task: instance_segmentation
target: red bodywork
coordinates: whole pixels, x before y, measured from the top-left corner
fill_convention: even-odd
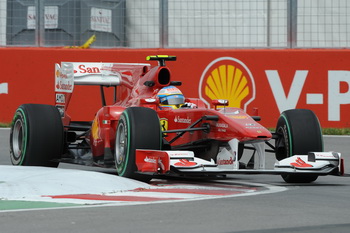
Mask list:
[[[185,102],[190,102],[196,104],[198,108],[190,109],[173,109],[161,110],[157,96],[158,91],[162,88],[172,84],[173,78],[169,69],[167,66],[151,66],[144,64],[120,64],[116,63],[106,69],[113,73],[119,73],[121,77],[120,85],[117,86],[116,102],[112,105],[108,105],[101,108],[97,113],[93,121],[89,138],[93,156],[98,157],[103,156],[107,148],[114,149],[116,129],[120,115],[126,108],[135,106],[151,108],[157,111],[163,130],[172,130],[188,128],[192,124],[204,116],[218,116],[218,121],[208,120],[201,120],[200,125],[206,124],[210,126],[210,131],[196,131],[184,133],[182,136],[173,142],[170,141],[178,134],[175,133],[166,133],[165,138],[173,146],[178,146],[201,140],[211,139],[226,142],[234,138],[238,139],[242,143],[256,141],[265,141],[270,140],[272,136],[270,132],[258,123],[241,109],[235,108],[225,108],[224,105],[217,109],[211,109],[206,106],[202,100],[195,98],[187,98]],[[63,119],[64,125],[69,125],[72,121],[65,110]],[[65,93],[66,97],[65,109],[67,109],[70,98],[72,93]]]

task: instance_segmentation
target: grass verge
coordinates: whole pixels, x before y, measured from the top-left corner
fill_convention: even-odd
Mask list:
[[[11,126],[11,123],[1,123],[0,121],[0,128],[6,128]]]
[[[322,129],[323,135],[350,135],[350,128],[324,128]]]
[[[350,128],[322,128],[322,134],[325,135],[346,135],[344,136],[349,135],[350,137]],[[272,132],[276,131],[275,130],[275,128],[267,128]]]

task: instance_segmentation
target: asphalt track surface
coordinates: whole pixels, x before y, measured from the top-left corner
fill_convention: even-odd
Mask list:
[[[84,206],[46,209],[7,211],[0,212],[0,232],[75,232],[79,233],[100,232],[218,232],[226,233],[233,232],[250,232],[254,233],[277,232],[350,232],[350,177],[336,177],[332,176],[320,177],[315,183],[299,185],[284,183],[280,176],[270,175],[230,175],[227,179],[218,181],[182,180],[171,180],[178,183],[215,184],[220,181],[227,185],[259,184],[263,187],[272,187],[285,191],[268,193],[257,195],[237,196],[200,200],[191,200],[183,202],[173,201],[140,205],[138,204],[116,206],[112,205]],[[350,172],[350,137],[334,137],[325,137],[325,150],[341,152],[345,161],[346,174]],[[8,142],[9,131],[5,129],[0,129],[0,165],[10,165]],[[114,171],[80,166],[62,164],[59,168],[100,172],[109,175],[113,175]]]

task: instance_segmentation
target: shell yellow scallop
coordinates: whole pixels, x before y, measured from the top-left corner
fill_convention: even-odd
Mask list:
[[[232,65],[221,65],[213,70],[209,75],[206,80],[205,87],[205,94],[211,99],[225,99],[229,100],[229,107],[236,107],[240,108],[242,100],[249,95],[249,87],[247,78],[240,69]]]

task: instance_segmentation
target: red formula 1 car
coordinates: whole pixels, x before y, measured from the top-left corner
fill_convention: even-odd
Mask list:
[[[58,167],[59,162],[65,162],[104,167],[115,167],[120,176],[146,181],[157,175],[210,176],[236,173],[259,174],[280,174],[286,182],[311,182],[321,175],[340,175],[344,174],[343,161],[339,152],[323,152],[323,140],[318,119],[312,111],[304,109],[296,109],[283,112],[277,122],[276,132],[271,132],[259,124],[259,116],[250,116],[240,108],[227,107],[228,100],[212,100],[212,110],[201,99],[191,98],[185,99],[182,103],[169,99],[167,107],[159,98],[159,91],[166,87],[175,91],[181,82],[172,80],[171,72],[164,62],[177,60],[175,56],[149,56],[147,60],[158,60],[158,66],[135,63],[66,63],[56,64],[55,77],[55,89],[56,101],[55,106],[36,104],[23,104],[16,110],[12,126],[10,140],[11,160],[14,165]],[[67,110],[75,85],[100,85],[103,106],[98,110],[94,119],[87,122],[72,121]],[[114,87],[114,104],[106,106],[105,87]],[[276,161],[271,168],[267,168],[265,157],[266,152],[275,154]],[[250,149],[251,153],[242,153]]]

